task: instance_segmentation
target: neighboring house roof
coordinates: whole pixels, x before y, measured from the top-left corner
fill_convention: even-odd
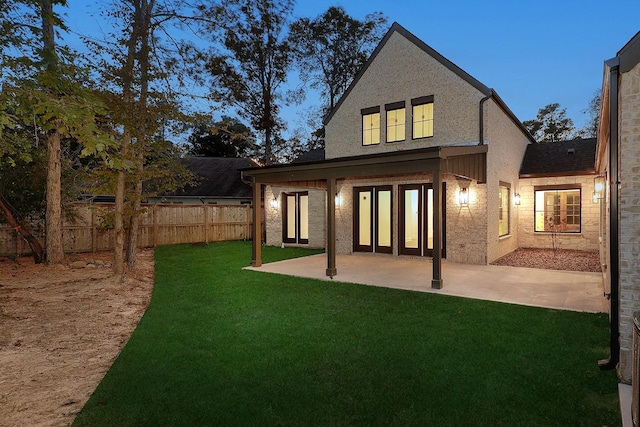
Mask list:
[[[334,107],[328,114],[323,121],[325,125],[328,123],[358,82],[361,77],[375,59],[389,39],[396,32],[410,41],[427,54],[439,62],[456,75],[483,94],[488,98],[493,99],[497,104],[511,119],[532,142],[536,142],[523,124],[507,106],[494,90],[488,87],[476,79],[428,45],[406,29],[396,22],[394,22],[362,68],[358,72],[349,86]]]
[[[313,149],[308,151],[301,154],[295,159],[290,163],[304,163],[309,162],[320,161],[325,160],[325,152],[324,148]]]
[[[558,142],[552,142],[529,144],[524,156],[520,172],[520,178],[550,176],[558,176],[591,174],[595,173],[596,138],[590,138]]]
[[[250,183],[242,182],[240,169],[259,166],[252,159],[238,158],[208,157],[187,157],[181,160],[189,170],[201,179],[197,185],[186,187],[182,190],[163,195],[164,196],[191,197],[210,197],[233,198],[252,198],[252,192]]]

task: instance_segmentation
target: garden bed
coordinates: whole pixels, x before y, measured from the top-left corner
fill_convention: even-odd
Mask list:
[[[493,262],[492,264],[497,265],[546,269],[588,272],[601,272],[600,257],[598,251],[587,251],[560,249],[520,248]]]

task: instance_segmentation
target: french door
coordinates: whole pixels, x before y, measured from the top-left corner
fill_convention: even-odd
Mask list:
[[[354,226],[354,252],[371,252],[392,253],[392,186],[370,186],[368,187],[354,187],[354,206],[353,210],[354,218],[353,222]]]
[[[433,224],[433,184],[408,184],[399,186],[399,254],[433,257],[433,239],[434,235]],[[442,218],[443,230],[446,229],[445,213],[446,201],[445,183],[443,183],[442,200]],[[445,256],[445,234],[443,231],[442,246],[442,255]]]

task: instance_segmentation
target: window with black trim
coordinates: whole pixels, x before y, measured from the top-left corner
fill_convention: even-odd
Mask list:
[[[386,142],[393,142],[405,140],[406,130],[405,132],[406,118],[405,102],[403,101],[398,102],[385,105],[386,115]]]
[[[290,243],[307,244],[309,240],[308,220],[309,216],[308,213],[309,201],[308,192],[295,192],[291,193],[282,193],[283,233],[283,243]]]
[[[363,109],[361,110],[362,118],[362,144],[366,146],[378,144],[380,143],[380,106]]]
[[[500,182],[499,189],[499,236],[501,237],[510,234],[510,185],[506,183]]]
[[[578,233],[581,231],[581,188],[578,186],[534,186],[535,198],[535,232]]]
[[[411,99],[412,109],[412,119],[413,123],[412,130],[412,138],[416,139],[429,137],[433,137],[434,133],[434,119],[433,112],[434,96],[432,95]]]

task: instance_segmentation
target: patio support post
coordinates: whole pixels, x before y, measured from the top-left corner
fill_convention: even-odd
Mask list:
[[[337,274],[336,261],[336,227],[335,212],[336,182],[336,178],[327,178],[327,239],[326,248],[327,264],[326,275],[332,278]]]
[[[433,217],[433,261],[432,288],[437,289],[441,289],[443,285],[441,270],[442,242],[442,180],[440,166],[433,170]]]
[[[251,266],[255,267],[259,267],[262,265],[261,258],[262,228],[262,208],[261,204],[262,184],[254,177],[252,177],[252,183],[253,195],[252,202],[253,206],[252,213],[252,257]]]

